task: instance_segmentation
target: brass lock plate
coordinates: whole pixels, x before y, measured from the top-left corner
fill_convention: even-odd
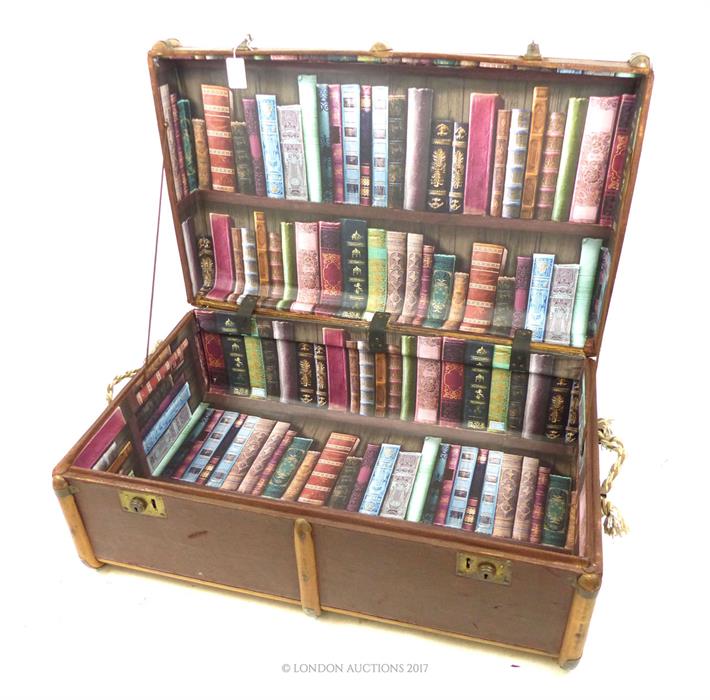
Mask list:
[[[137,514],[163,518],[167,517],[165,505],[162,497],[150,493],[119,490],[119,498],[121,506],[124,511]]]
[[[463,552],[457,552],[456,571],[457,575],[469,577],[482,581],[504,585],[510,585],[512,577],[511,561],[492,557],[475,555]]]

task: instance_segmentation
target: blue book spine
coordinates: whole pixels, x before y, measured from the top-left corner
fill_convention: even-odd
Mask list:
[[[555,258],[554,254],[534,254],[533,258],[527,310],[525,328],[532,331],[532,342],[543,342],[549,296]]]
[[[345,203],[360,205],[360,84],[343,84],[341,88],[342,110],[342,132]]]
[[[474,471],[478,454],[478,448],[474,447],[464,446],[461,451],[453,486],[445,523],[447,527],[461,528],[462,526],[467,505]]]
[[[494,525],[495,514],[498,490],[503,459],[503,453],[498,451],[489,452],[476,522],[475,532],[481,534],[492,534]]]
[[[236,412],[225,411],[222,417],[207,438],[199,452],[190,464],[181,478],[182,481],[192,483],[196,482],[199,476],[208,463],[217,448],[221,445],[222,441],[227,433],[237,420],[240,414]]]
[[[284,181],[276,104],[276,95],[256,95],[257,106],[264,164],[267,196],[273,198],[285,198]]]
[[[400,445],[384,443],[381,447],[369,482],[360,507],[359,512],[364,514],[377,515],[379,514],[400,449]]]
[[[319,138],[321,165],[322,192],[323,202],[333,202],[333,173],[332,148],[330,126],[329,101],[328,84],[317,84],[318,112]]]
[[[388,201],[388,123],[389,119],[388,102],[388,86],[372,86],[372,169],[371,182],[372,206],[379,207],[387,207]]]
[[[511,114],[511,123],[509,135],[502,207],[502,218],[518,218],[520,214],[522,194],[526,164],[531,115],[530,110],[512,109]]]
[[[143,447],[146,455],[148,455],[172,422],[180,410],[187,402],[190,397],[190,388],[187,381],[171,402],[155,424],[148,433],[143,440]]]
[[[147,457],[147,462],[151,473],[155,474],[159,466],[174,444],[178,439],[184,428],[190,422],[191,416],[191,412],[189,404],[185,403],[167,429],[163,434]]]
[[[220,488],[236,462],[242,451],[246,442],[251,435],[258,420],[258,416],[248,416],[233,441],[205,484],[210,487]]]

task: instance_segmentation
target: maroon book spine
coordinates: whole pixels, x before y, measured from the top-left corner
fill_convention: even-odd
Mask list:
[[[342,248],[340,236],[341,226],[339,222],[318,221],[319,237],[320,275],[321,288],[320,302],[316,309],[317,313],[328,315],[336,315],[342,303],[343,283]]]
[[[212,188],[219,191],[236,192],[236,178],[231,129],[229,88],[217,85],[202,85],[203,108],[205,117],[211,174]]]
[[[328,408],[337,411],[347,411],[349,403],[348,396],[348,375],[349,365],[346,346],[345,330],[341,329],[323,328],[323,342],[325,346],[325,351],[327,370],[328,400]]]
[[[273,453],[267,464],[253,488],[250,495],[260,496],[277,467],[281,459],[293,440],[299,434],[294,430],[288,430],[286,434],[281,441],[279,445]]]
[[[503,101],[498,94],[471,93],[469,116],[469,137],[467,153],[466,178],[464,193],[464,214],[483,214],[487,211],[492,182],[492,171],[494,161],[497,111],[503,107]]]
[[[428,310],[434,255],[434,246],[428,245],[424,245],[422,251],[422,261],[419,300],[415,317],[412,321],[412,325],[421,325],[427,315]]]
[[[353,341],[347,340],[346,344],[348,360],[350,389],[349,393],[350,405],[349,411],[358,415],[360,408],[360,385],[359,362],[359,357],[357,345],[357,341]]]
[[[444,474],[442,481],[441,488],[434,519],[434,525],[445,525],[446,517],[451,496],[457,467],[461,450],[461,445],[451,445]]]
[[[257,106],[255,98],[243,98],[242,101],[246,126],[249,142],[250,153],[254,175],[256,196],[266,196],[265,174],[261,141],[260,137]]]
[[[465,348],[465,341],[460,339],[444,338],[442,345],[442,354],[439,424],[444,426],[455,427],[461,426],[463,419],[464,354]]]
[[[366,489],[370,479],[374,465],[377,459],[381,445],[373,444],[368,444],[364,452],[360,469],[357,476],[355,484],[352,491],[347,505],[346,510],[350,512],[358,512]]]
[[[551,471],[550,467],[544,466],[539,467],[531,520],[531,524],[529,540],[532,543],[540,543],[542,538],[547,492]]]
[[[514,334],[516,330],[524,328],[526,316],[530,283],[531,279],[532,261],[532,256],[518,256],[516,262],[515,287],[513,305],[513,315],[511,329],[511,333]]]
[[[228,383],[226,366],[223,348],[220,335],[215,333],[202,331],[201,336],[202,344],[208,372],[210,384],[220,386],[227,386]]]
[[[344,203],[344,173],[342,131],[341,94],[341,89],[339,84],[328,84],[329,108],[329,115],[331,142],[331,146],[333,169],[333,201],[336,203]]]
[[[599,222],[603,226],[612,226],[617,209],[621,194],[621,187],[625,164],[630,141],[636,102],[636,95],[630,94],[623,94],[621,98],[609,160],[609,164],[606,178]]]

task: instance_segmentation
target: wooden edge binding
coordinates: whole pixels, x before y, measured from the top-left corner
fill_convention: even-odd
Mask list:
[[[315,553],[315,548],[312,535],[312,528],[309,522],[303,518],[297,518],[294,523],[294,542],[298,574],[298,578],[301,601],[301,605],[305,613],[311,616],[318,617],[321,613]]]
[[[78,554],[83,563],[92,568],[98,569],[104,565],[96,558],[93,548],[74,497],[74,490],[63,476],[55,474],[52,479],[53,486],[69,528]]]
[[[583,573],[577,579],[569,615],[557,663],[565,670],[570,670],[576,667],[582,655],[597,594],[600,588],[602,579],[601,574],[593,573]]]

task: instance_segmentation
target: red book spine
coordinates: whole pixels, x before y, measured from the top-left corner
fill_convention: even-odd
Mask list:
[[[234,261],[232,246],[232,220],[230,215],[210,213],[209,218],[211,235],[213,244],[215,268],[214,285],[205,298],[223,301],[231,295],[235,286]]]
[[[318,221],[319,237],[320,269],[321,292],[320,303],[315,311],[327,315],[335,315],[340,307],[342,302],[343,282],[342,251],[340,236],[341,226],[339,222],[332,222]]]
[[[328,86],[329,104],[329,115],[331,138],[331,145],[333,169],[333,201],[336,203],[344,203],[344,170],[342,136],[341,91],[340,84],[332,84]]]
[[[424,245],[422,251],[422,262],[419,300],[415,317],[412,321],[412,325],[421,325],[427,315],[428,310],[434,255],[434,246],[428,245]]]
[[[203,330],[201,334],[202,340],[202,346],[207,364],[207,370],[211,385],[223,386],[227,386],[227,367],[224,360],[224,351],[222,348],[222,340],[218,333],[209,333]]]
[[[368,444],[363,455],[362,462],[352,491],[347,505],[346,510],[350,512],[358,512],[365,492],[371,476],[373,468],[379,453],[380,445],[374,444]]]
[[[394,345],[388,346],[387,371],[388,384],[387,391],[387,416],[399,419],[401,411],[402,393],[402,378],[403,362],[399,347]]]
[[[184,354],[188,347],[188,340],[184,339],[178,347],[141,388],[136,393],[135,397],[138,404],[142,405],[147,399],[163,378],[182,365],[184,358]]]
[[[323,342],[325,346],[327,373],[328,399],[328,408],[337,411],[347,411],[349,402],[348,391],[348,374],[349,364],[346,346],[345,330],[340,329],[323,328]]]
[[[180,480],[191,463],[202,447],[204,443],[223,415],[224,411],[215,410],[205,427],[193,444],[189,451],[181,462],[172,473],[171,478],[175,480]]]
[[[505,264],[506,250],[503,246],[495,244],[479,243],[474,243],[472,249],[468,294],[463,322],[460,327],[461,331],[485,332],[491,325],[494,311],[497,285],[498,278]]]
[[[537,483],[534,497],[529,541],[532,543],[540,543],[542,538],[547,492],[551,471],[550,467],[544,466],[539,466]]]
[[[445,525],[446,517],[454,483],[455,476],[461,450],[461,445],[451,445],[444,474],[442,480],[441,489],[433,522],[437,525]]]
[[[319,243],[318,226],[317,222],[295,222],[296,260],[296,268],[298,289],[296,299],[291,306],[291,311],[312,312],[320,299]]]
[[[184,156],[184,148],[177,107],[177,94],[171,92],[170,97],[170,103],[172,118],[172,125],[175,138],[179,175],[182,187],[183,194],[187,194],[190,190],[188,184]]]
[[[442,346],[442,355],[439,424],[444,426],[455,427],[461,426],[463,419],[464,356],[465,346],[465,341],[460,339],[444,338]]]
[[[331,433],[319,459],[302,490],[297,500],[301,503],[307,503],[317,505],[323,505],[329,497],[346,459],[357,446],[360,439],[353,435],[337,433]]]
[[[281,459],[292,442],[298,433],[294,430],[289,430],[281,441],[279,445],[272,455],[269,461],[251,492],[251,495],[260,496],[277,467]]]
[[[498,94],[472,93],[470,97],[469,124],[469,135],[464,196],[464,214],[483,214],[487,211],[492,181],[492,171],[495,153],[495,129],[498,109],[503,108],[503,102]]]
[[[255,191],[258,196],[266,196],[265,174],[261,141],[260,137],[257,106],[255,98],[243,98],[242,102],[249,141],[249,145],[255,181]]]
[[[91,438],[74,460],[74,465],[84,468],[90,469],[95,465],[119,434],[126,424],[122,411],[120,407],[115,409],[109,417]]]
[[[202,94],[208,144],[212,186],[213,190],[236,192],[236,180],[231,129],[229,88],[213,85],[202,85]]]
[[[241,413],[228,432],[218,448],[205,466],[195,482],[198,485],[204,485],[207,481],[216,467],[219,463],[226,452],[228,450],[247,417],[247,414]]]
[[[621,194],[621,185],[631,134],[636,101],[636,95],[630,94],[624,94],[621,98],[609,160],[609,164],[606,179],[599,223],[603,226],[612,226],[613,224]]]

